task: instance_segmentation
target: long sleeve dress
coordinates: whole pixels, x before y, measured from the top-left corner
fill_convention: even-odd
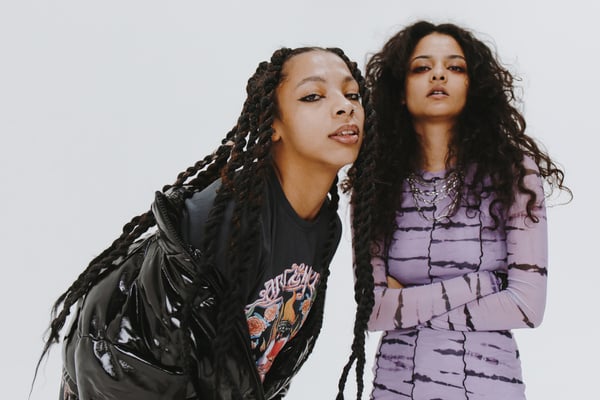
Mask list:
[[[545,306],[547,271],[547,229],[543,190],[537,168],[532,160],[525,159],[526,175],[524,184],[538,195],[533,213],[539,221],[534,222],[526,216],[527,195],[518,194],[504,221],[496,230],[488,210],[493,196],[484,197],[479,207],[466,206],[463,201],[449,221],[437,221],[432,217],[449,205],[450,197],[435,206],[416,205],[408,184],[404,183],[402,203],[396,214],[397,227],[387,255],[387,267],[383,254],[372,259],[375,284],[375,303],[369,323],[369,330],[384,331],[376,356],[372,399],[512,399],[525,399],[518,348],[510,330],[514,328],[533,328],[541,323]],[[386,273],[404,284],[404,289],[387,288]],[[507,287],[502,291],[494,271],[507,272]],[[423,178],[429,181],[444,178],[445,172],[433,173],[423,172]]]

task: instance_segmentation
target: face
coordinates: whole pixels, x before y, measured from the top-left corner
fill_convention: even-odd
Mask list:
[[[436,33],[432,33],[419,41],[410,58],[405,84],[405,101],[416,128],[422,123],[439,122],[446,122],[453,124],[465,106],[469,83],[467,71],[467,65],[463,51],[455,39],[448,35]]]
[[[325,170],[335,173],[344,165],[355,162],[363,137],[364,111],[359,98],[359,87],[343,60],[333,53],[316,50],[299,54],[287,60],[283,67],[283,78],[277,90],[279,116],[274,121],[272,126],[274,130],[272,149],[275,161],[279,168],[291,167],[301,169],[308,172],[317,169],[321,171]]]

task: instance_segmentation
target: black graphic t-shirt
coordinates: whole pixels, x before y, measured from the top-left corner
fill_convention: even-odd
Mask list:
[[[316,289],[321,277],[320,262],[328,240],[331,236],[329,230],[332,213],[325,204],[313,221],[305,221],[299,217],[289,203],[274,172],[271,171],[268,176],[260,222],[260,235],[257,246],[257,263],[249,275],[257,278],[247,283],[248,302],[245,310],[250,336],[250,343],[257,365],[258,374],[263,380],[276,356],[297,333],[306,319],[317,294]],[[202,240],[203,223],[197,223],[205,220],[214,199],[219,182],[215,183],[186,201],[188,220],[184,225],[183,235],[194,247],[199,247]],[[335,237],[331,252],[327,257],[326,264],[330,262],[341,236],[341,223],[336,214]],[[228,229],[222,229],[218,260],[223,260],[227,247]],[[224,265],[217,266],[225,269]]]
[[[275,358],[288,341],[292,339],[301,327],[310,310],[316,294],[316,286],[321,275],[314,271],[311,266],[294,264],[279,275],[264,283],[264,288],[259,294],[259,298],[245,308],[252,347],[256,361],[259,374],[263,380]]]

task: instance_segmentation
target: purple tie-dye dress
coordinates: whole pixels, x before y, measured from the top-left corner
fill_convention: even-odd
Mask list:
[[[389,274],[405,285],[404,289],[387,288],[385,263],[382,256],[372,259],[375,282],[375,305],[369,323],[369,331],[384,331],[376,357],[372,399],[470,399],[525,399],[518,349],[510,329],[535,327],[541,322],[545,306],[547,271],[547,230],[542,183],[534,163],[526,158],[525,165],[529,172],[524,183],[539,196],[533,213],[540,220],[536,224],[526,217],[526,196],[518,195],[503,224],[497,230],[492,230],[493,222],[488,211],[491,197],[484,198],[479,209],[461,206],[448,224],[430,221],[419,214],[409,188],[405,182],[402,206],[397,213],[397,228],[391,244],[388,262]],[[508,275],[507,288],[500,290],[499,281],[491,271],[505,271]],[[444,173],[426,173],[424,179],[443,178]],[[436,211],[435,206],[422,211],[430,218]],[[438,204],[437,210],[443,209],[444,204]]]

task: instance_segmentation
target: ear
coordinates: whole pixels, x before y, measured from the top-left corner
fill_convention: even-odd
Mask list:
[[[273,131],[273,135],[272,133],[271,140],[272,142],[276,142],[280,140],[281,138],[279,134],[274,130]]]
[[[273,132],[271,136],[272,143],[273,142],[278,142],[280,139],[281,141],[281,136],[279,132],[278,131],[278,122],[280,122],[276,119],[275,119],[271,127]]]

